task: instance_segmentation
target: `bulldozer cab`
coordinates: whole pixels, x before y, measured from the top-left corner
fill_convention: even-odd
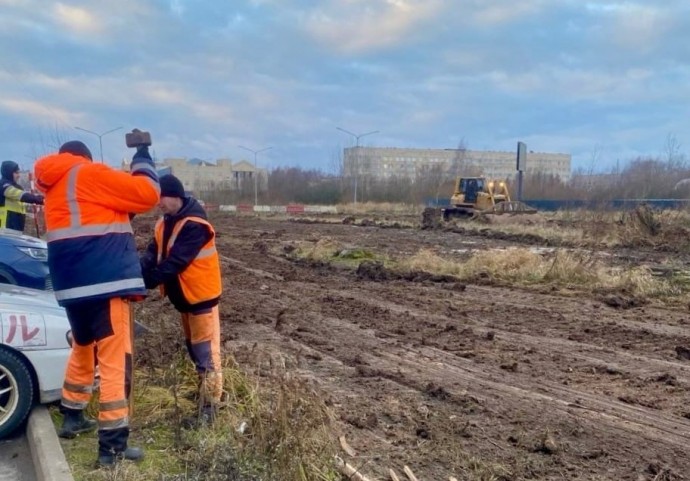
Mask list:
[[[464,194],[464,202],[473,204],[477,202],[477,198],[480,192],[483,192],[485,188],[485,178],[458,178],[457,183],[456,192]]]
[[[481,209],[490,207],[497,203],[510,200],[507,186],[505,182],[489,180],[483,177],[458,177],[456,181],[454,194],[451,198],[451,204],[456,205],[471,205]]]

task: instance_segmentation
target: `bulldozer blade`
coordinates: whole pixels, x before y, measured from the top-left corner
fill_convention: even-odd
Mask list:
[[[537,210],[526,204],[520,201],[506,201],[497,204],[488,209],[481,212],[484,214],[532,214],[537,213]]]

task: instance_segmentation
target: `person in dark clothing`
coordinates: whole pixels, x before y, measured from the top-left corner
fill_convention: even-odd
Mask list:
[[[204,422],[213,421],[222,393],[222,371],[220,347],[220,325],[218,305],[222,290],[219,258],[215,244],[215,232],[202,206],[192,197],[186,196],[181,182],[171,174],[160,177],[161,193],[159,207],[164,215],[156,224],[154,238],[141,258],[141,264],[145,285],[150,289],[160,286],[162,294],[168,297],[175,308],[180,313],[186,347],[199,375],[199,404],[200,420]]]
[[[44,197],[24,191],[18,183],[20,172],[19,166],[15,161],[3,161],[0,167],[1,180],[0,189],[0,228],[7,228],[23,232],[25,225],[26,211],[25,204],[29,204],[44,205]]]

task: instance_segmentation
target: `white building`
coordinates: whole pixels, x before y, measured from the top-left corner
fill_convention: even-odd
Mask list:
[[[480,175],[496,179],[513,178],[516,174],[516,152],[485,151],[477,151],[461,149],[423,149],[360,147],[344,148],[344,168],[347,175],[359,174],[377,178],[388,178],[394,176],[416,178],[423,177],[426,173],[442,171],[454,176],[461,175],[471,176]],[[571,154],[557,153],[527,152],[525,175],[538,172],[556,175],[566,182],[571,176]]]
[[[165,158],[162,163],[157,164],[159,171],[168,170],[181,181],[186,191],[198,192],[203,191],[226,190],[238,190],[245,186],[253,187],[255,176],[257,181],[257,188],[261,191],[267,188],[268,172],[264,169],[255,169],[250,162],[243,160],[235,162],[227,158],[219,159],[214,163],[198,159],[176,158]],[[129,170],[129,161],[123,160],[123,170]]]

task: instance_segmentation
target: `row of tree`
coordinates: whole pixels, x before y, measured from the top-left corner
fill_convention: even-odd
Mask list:
[[[575,171],[567,181],[556,176],[539,173],[525,173],[523,180],[523,200],[541,199],[605,201],[615,199],[682,199],[690,197],[690,168],[682,156],[667,159],[653,158],[639,158],[631,161],[622,168],[617,168],[605,173],[594,173],[583,170]],[[355,175],[330,174],[315,170],[307,170],[295,167],[284,167],[270,171],[266,180],[258,189],[258,204],[275,205],[294,202],[299,203],[328,205],[353,202],[355,198]],[[447,199],[452,193],[455,177],[482,175],[475,168],[465,173],[460,171],[448,172],[439,167],[416,173],[416,178],[402,177],[376,178],[363,175],[357,176],[356,189],[357,202],[384,202],[414,204],[422,204],[435,199]],[[198,196],[210,202],[233,204],[254,202],[254,183],[246,183],[236,190],[216,189],[196,192]],[[516,197],[517,186],[514,179],[506,179],[509,183],[512,197]]]

